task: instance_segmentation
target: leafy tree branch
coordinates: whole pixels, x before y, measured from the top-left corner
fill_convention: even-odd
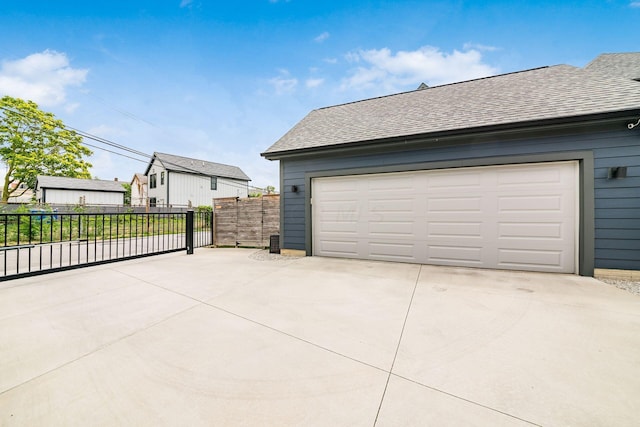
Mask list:
[[[21,190],[19,185],[24,184],[29,188],[35,189],[37,175],[60,176],[79,178],[91,178],[89,171],[92,165],[83,159],[93,152],[82,144],[82,137],[72,130],[67,129],[62,121],[58,119],[51,113],[40,110],[37,104],[31,101],[6,96],[0,99],[0,160],[8,167],[2,187],[2,202],[6,203],[10,197]]]

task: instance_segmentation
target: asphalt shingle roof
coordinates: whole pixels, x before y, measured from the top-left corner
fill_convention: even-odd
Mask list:
[[[640,52],[634,53],[609,53],[600,55],[585,67],[586,70],[599,72],[613,76],[618,76],[630,79],[640,79]]]
[[[313,110],[279,140],[262,154],[270,159],[281,153],[304,149],[334,146],[366,141],[460,130],[485,126],[506,125],[539,120],[565,118],[611,112],[640,109],[640,82],[566,65],[559,65],[445,85]]]
[[[153,158],[160,162],[165,169],[172,171],[200,174],[202,175],[222,177],[249,181],[251,180],[239,167],[235,166],[217,163],[174,155],[155,152]],[[147,169],[147,173],[151,165]]]
[[[141,173],[135,173],[130,183],[131,183],[132,185],[136,178],[142,183],[145,184],[147,183],[147,176]]]
[[[124,187],[122,186],[123,182],[91,179],[85,179],[50,176],[43,176],[41,175],[37,177],[37,187],[40,188],[61,189],[76,190],[85,190],[107,192],[119,192],[124,193],[125,191]]]

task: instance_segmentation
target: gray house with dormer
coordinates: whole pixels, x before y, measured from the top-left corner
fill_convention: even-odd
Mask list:
[[[593,276],[594,269],[640,270],[640,53],[603,54],[583,68],[565,65],[551,66],[461,82],[313,110],[261,155],[280,162],[281,214],[281,251],[301,254],[454,266],[569,273]]]
[[[248,197],[248,183],[250,179],[239,167],[197,159],[156,152],[150,161],[144,174],[147,178],[147,196],[151,207],[181,207],[212,206],[212,198],[235,197]]]

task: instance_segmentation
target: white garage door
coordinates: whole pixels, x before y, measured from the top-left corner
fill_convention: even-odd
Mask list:
[[[312,179],[313,255],[489,268],[573,273],[577,271],[578,181],[578,162],[548,163],[451,169],[320,178]]]

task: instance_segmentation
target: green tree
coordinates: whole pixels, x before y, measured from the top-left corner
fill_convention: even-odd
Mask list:
[[[131,203],[131,184],[127,183],[122,183],[122,187],[123,186],[125,190],[124,201],[124,205],[129,206]]]
[[[82,145],[82,137],[72,130],[67,129],[62,121],[58,119],[51,113],[40,110],[35,102],[4,96],[0,101],[0,160],[6,165],[7,169],[2,189],[2,202],[6,203],[11,195],[19,195],[25,191],[18,188],[25,183],[27,188],[35,189],[37,175],[62,176],[80,178],[90,178],[89,169],[92,165],[85,161],[83,157],[91,155],[92,151]]]

